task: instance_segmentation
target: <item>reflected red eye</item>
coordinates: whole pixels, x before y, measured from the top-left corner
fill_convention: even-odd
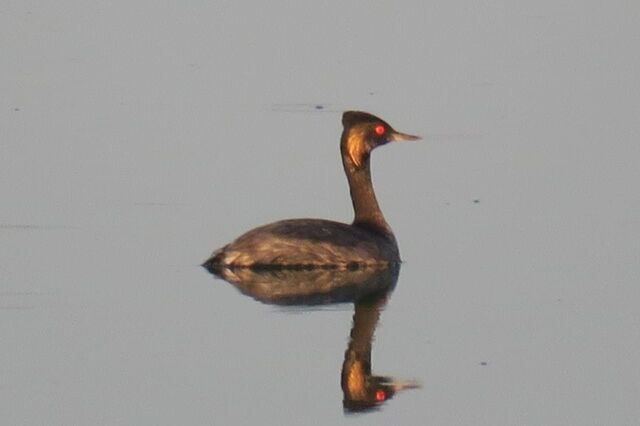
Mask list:
[[[385,127],[382,125],[377,125],[374,130],[377,135],[382,136],[385,132]]]
[[[386,393],[384,392],[385,391],[380,389],[376,391],[375,398],[377,402],[381,402],[385,400],[386,398]],[[382,127],[381,125],[380,127]]]

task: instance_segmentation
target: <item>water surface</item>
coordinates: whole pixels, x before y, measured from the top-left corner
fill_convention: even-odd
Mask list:
[[[9,2],[0,7],[2,65],[0,69],[0,341],[0,409],[6,424],[287,424],[316,423],[503,425],[633,425],[638,419],[639,300],[640,168],[639,6],[632,3],[499,2],[442,4],[404,2],[384,5],[275,3],[249,6],[224,2],[163,5],[142,2],[101,4],[69,1],[48,6],[35,2]],[[254,226],[291,216],[351,220],[351,207],[338,153],[341,110],[356,108],[378,114],[399,130],[426,136],[421,143],[387,146],[373,153],[373,177],[380,204],[398,239],[404,263],[401,276],[376,328],[372,357],[376,373],[421,380],[422,389],[407,391],[375,412],[360,416],[344,416],[339,375],[352,324],[353,306],[287,310],[256,302],[198,267],[211,251]]]

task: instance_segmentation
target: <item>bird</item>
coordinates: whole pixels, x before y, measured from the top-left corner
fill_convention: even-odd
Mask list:
[[[361,111],[345,111],[342,116],[343,131],[341,136],[340,147],[343,167],[347,178],[354,212],[354,221],[350,224],[322,219],[286,219],[252,229],[228,244],[214,251],[202,266],[215,273],[225,268],[280,269],[309,269],[320,268],[351,269],[369,266],[378,266],[400,263],[400,255],[396,239],[378,204],[371,179],[370,158],[372,150],[391,142],[420,140],[419,136],[398,132],[385,121],[375,115]]]

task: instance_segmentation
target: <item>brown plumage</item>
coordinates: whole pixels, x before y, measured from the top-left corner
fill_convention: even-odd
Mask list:
[[[370,152],[378,146],[394,141],[419,139],[418,137],[397,132],[386,122],[368,113],[356,111],[348,111],[343,114],[342,124],[344,128],[341,139],[341,151],[344,170],[348,180],[355,216],[352,225],[321,219],[300,219],[284,220],[256,228],[246,233],[231,243],[215,251],[203,266],[215,271],[221,268],[311,268],[315,267],[344,268],[399,262],[400,258],[396,240],[378,205],[372,185],[370,171]]]

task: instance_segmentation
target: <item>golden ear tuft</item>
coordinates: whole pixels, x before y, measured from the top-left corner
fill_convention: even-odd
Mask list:
[[[362,401],[366,399],[366,372],[364,371],[364,367],[360,361],[355,361],[348,372],[346,383],[350,398],[355,400]]]
[[[347,151],[350,158],[354,165],[359,168],[362,166],[363,161],[366,149],[366,146],[364,138],[364,133],[359,131],[354,131],[352,130],[349,135],[347,141]]]

